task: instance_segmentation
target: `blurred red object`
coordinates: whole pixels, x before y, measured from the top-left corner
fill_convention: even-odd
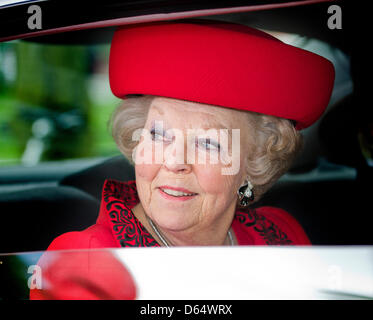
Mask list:
[[[97,300],[101,299],[106,300],[131,300],[136,298],[136,286],[132,277],[129,272],[121,262],[109,250],[92,250],[50,251],[46,251],[38,263],[41,269],[41,288],[30,289],[30,300]]]

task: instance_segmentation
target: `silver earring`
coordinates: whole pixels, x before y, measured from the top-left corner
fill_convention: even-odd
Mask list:
[[[239,200],[239,204],[243,207],[244,207],[248,206],[250,202],[254,200],[253,186],[249,180],[246,180],[244,185],[243,185],[239,188],[237,192]]]

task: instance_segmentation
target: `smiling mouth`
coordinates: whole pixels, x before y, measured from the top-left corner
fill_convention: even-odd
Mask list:
[[[186,190],[177,190],[165,187],[159,187],[159,190],[165,194],[169,196],[176,197],[191,197],[197,195],[197,193],[190,192]]]

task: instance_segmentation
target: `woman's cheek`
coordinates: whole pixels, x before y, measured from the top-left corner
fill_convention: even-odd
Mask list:
[[[153,164],[136,164],[135,166],[136,178],[140,178],[148,182],[152,182],[155,178],[159,169],[159,165]]]
[[[159,170],[161,165],[156,160],[154,150],[154,145],[147,136],[145,139],[140,140],[140,144],[136,147],[135,156],[135,167],[136,177],[140,177],[149,182],[153,181],[157,174]]]
[[[143,164],[135,165],[136,182],[137,188],[137,192],[143,207],[148,210],[152,199],[153,191],[153,182],[155,181],[157,174],[159,170],[156,165]]]
[[[201,166],[197,165],[195,168],[196,175],[200,186],[206,194],[225,194],[229,190],[231,186],[233,181],[232,176],[222,175],[221,171],[222,167],[218,165],[207,165]]]

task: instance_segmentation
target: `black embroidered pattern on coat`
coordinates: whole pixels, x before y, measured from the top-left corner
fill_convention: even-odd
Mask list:
[[[160,246],[148,231],[147,231],[134,215],[131,210],[139,201],[136,190],[136,186],[134,180],[125,184],[115,181],[107,180],[104,187],[103,196],[106,205],[106,209],[109,215],[114,235],[122,247],[149,247]]]
[[[266,244],[271,245],[289,245],[294,243],[288,238],[287,234],[282,231],[270,220],[264,216],[260,214],[254,209],[248,209],[244,211],[236,211],[236,219],[247,227],[251,228],[261,236],[265,239]]]
[[[124,202],[127,206],[131,208],[137,204],[139,200],[137,193],[136,185],[135,181],[131,181],[126,183],[122,183],[114,180],[107,180],[104,185],[103,196],[105,202],[109,202],[109,197],[113,197]]]

